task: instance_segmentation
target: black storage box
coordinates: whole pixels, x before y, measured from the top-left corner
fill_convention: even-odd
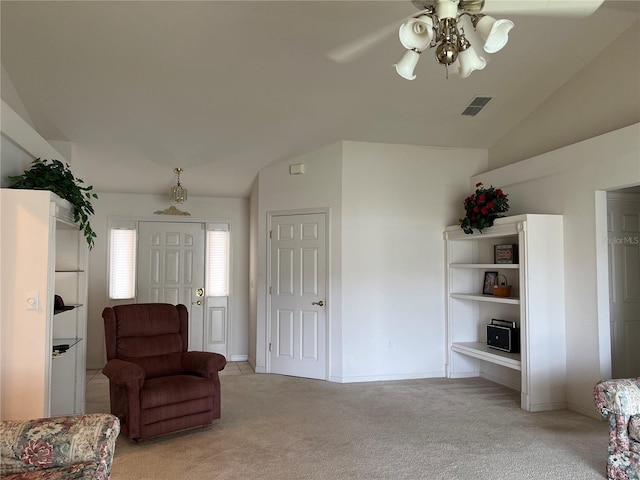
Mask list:
[[[495,319],[491,319],[491,324],[487,325],[487,345],[492,348],[512,353],[519,353],[520,349],[520,330],[517,326],[516,322]]]

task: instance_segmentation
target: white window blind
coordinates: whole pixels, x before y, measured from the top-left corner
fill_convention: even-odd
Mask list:
[[[227,224],[213,224],[208,226],[207,237],[207,263],[206,296],[229,296],[229,233]]]
[[[111,229],[110,234],[110,264],[109,287],[109,297],[112,299],[130,299],[135,297],[136,244],[136,230],[130,229]]]

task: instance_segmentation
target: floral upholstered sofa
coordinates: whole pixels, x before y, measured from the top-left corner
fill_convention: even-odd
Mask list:
[[[608,420],[610,429],[607,468],[607,475],[609,480],[640,480],[640,378],[633,379],[620,379],[599,381],[594,388],[594,399],[597,407]]]
[[[109,480],[115,445],[120,429],[119,418],[109,414],[87,414],[85,415],[64,416],[23,421],[0,421],[0,478],[15,480],[19,479],[86,480],[92,479],[101,480]]]

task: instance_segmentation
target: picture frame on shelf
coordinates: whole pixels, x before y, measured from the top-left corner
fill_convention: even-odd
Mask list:
[[[493,295],[493,288],[496,283],[496,280],[498,275],[498,271],[485,271],[484,275],[483,290],[483,295]]]
[[[494,264],[518,264],[518,244],[500,244],[494,246]]]

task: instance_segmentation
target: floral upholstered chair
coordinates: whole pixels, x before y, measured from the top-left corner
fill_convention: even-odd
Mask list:
[[[22,480],[38,479],[67,480],[108,480],[117,438],[120,430],[119,418],[109,414],[88,414],[84,415],[64,416],[23,421],[0,421],[0,475],[1,479]]]
[[[604,417],[608,418],[610,428],[607,467],[607,475],[609,480],[640,480],[640,378],[633,379],[622,379],[606,380],[598,382],[594,389],[595,404]]]

